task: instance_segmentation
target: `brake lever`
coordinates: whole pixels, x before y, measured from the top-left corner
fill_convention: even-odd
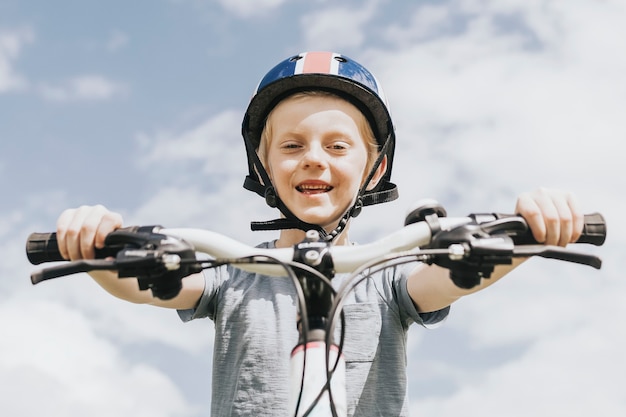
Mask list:
[[[95,259],[93,260],[82,260],[74,261],[63,264],[45,268],[34,272],[31,275],[31,280],[32,284],[37,284],[43,281],[64,276],[96,270],[113,270],[116,268],[114,260],[107,260]]]
[[[558,246],[544,245],[525,245],[523,246],[516,246],[514,249],[513,256],[518,257],[524,257],[537,256],[545,258],[560,260],[590,266],[596,269],[601,269],[602,264],[602,260],[598,257],[594,255],[580,252]]]
[[[174,268],[161,261],[166,255],[153,251],[134,248],[126,248],[118,251],[117,256],[113,259],[85,259],[67,262],[63,264],[52,266],[36,271],[31,274],[31,280],[32,284],[37,284],[44,281],[65,276],[99,270],[103,270],[118,271],[118,278],[131,277],[139,274],[139,271],[143,271],[150,268],[161,267],[166,270]]]

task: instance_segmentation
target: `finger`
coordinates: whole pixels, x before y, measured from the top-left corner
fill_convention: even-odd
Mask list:
[[[102,217],[98,226],[96,230],[94,244],[95,248],[102,249],[105,245],[105,240],[108,234],[115,230],[119,228],[123,225],[123,220],[121,215],[117,213],[107,211]]]
[[[65,248],[67,259],[74,260],[83,259],[84,256],[80,247],[83,245],[82,240],[88,238],[89,230],[85,231],[84,226],[85,221],[92,207],[82,206],[81,207],[64,212],[59,220],[57,228]]]
[[[95,258],[95,251],[96,237],[103,218],[109,212],[103,205],[95,205],[97,206],[90,207],[86,209],[86,214],[82,222],[79,240],[80,250],[83,259],[91,259]],[[105,238],[102,237],[102,244]],[[108,234],[108,230],[104,235]]]
[[[562,195],[558,195],[553,198],[553,203],[557,212],[558,220],[557,218],[556,227],[558,230],[558,239],[556,244],[560,246],[566,246],[570,241],[573,235],[573,231],[574,227],[573,222],[573,216],[566,196]]]
[[[579,204],[575,196],[571,193],[567,192],[553,191],[550,195],[557,214],[557,219],[555,219],[555,226],[558,230],[558,239],[555,244],[563,247],[570,243],[577,241],[582,233],[584,225],[584,215],[580,209]]]
[[[546,230],[541,211],[531,193],[524,193],[519,196],[516,204],[515,213],[523,217],[526,221],[530,230],[531,230],[533,237],[537,242],[542,243],[546,240]]]
[[[534,199],[540,210],[546,233],[543,243],[547,245],[555,245],[559,243],[561,235],[561,229],[559,209],[557,207],[558,198],[555,196],[555,192],[545,189],[539,189],[533,194]]]
[[[572,219],[573,229],[571,238],[570,243],[576,242],[580,237],[583,231],[584,225],[584,215],[577,198],[572,194],[567,195],[567,199],[572,215]]]
[[[73,220],[68,231],[68,238],[70,245],[68,248],[73,259],[93,259],[95,255],[93,247],[95,228],[93,225],[93,220],[90,221],[90,218],[93,214],[93,207],[89,206],[82,206],[77,210]]]
[[[56,233],[57,235],[57,243],[59,251],[61,255],[64,259],[70,259],[69,251],[68,251],[66,235],[69,225],[72,221],[76,210],[74,209],[67,209],[61,213],[57,221]]]

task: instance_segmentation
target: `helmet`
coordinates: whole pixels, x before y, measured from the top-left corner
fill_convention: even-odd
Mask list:
[[[288,217],[290,216],[279,203],[267,174],[258,157],[257,152],[267,116],[280,101],[295,93],[310,90],[321,90],[335,94],[356,106],[368,120],[379,146],[380,157],[372,169],[372,175],[385,155],[387,158],[387,170],[378,185],[372,190],[361,190],[357,199],[359,207],[391,201],[397,198],[397,187],[390,180],[395,144],[395,134],[388,106],[382,89],[374,75],[359,63],[341,54],[329,52],[305,52],[285,59],[269,71],[260,81],[250,101],[243,120],[242,131],[248,157],[249,174],[244,183],[245,188],[265,197],[270,206],[277,207]]]

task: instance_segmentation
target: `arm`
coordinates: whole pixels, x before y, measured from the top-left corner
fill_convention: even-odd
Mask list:
[[[95,206],[82,206],[78,208],[65,210],[57,220],[57,240],[59,251],[64,258],[70,260],[93,259],[95,255],[95,248],[102,248],[107,234],[123,226],[122,215],[110,211],[100,205]],[[162,307],[181,309],[190,309],[196,306],[204,290],[204,280],[202,274],[196,274],[182,279],[182,290],[177,296],[169,300],[162,300],[152,296],[152,292],[139,290],[137,280],[133,278],[118,279],[116,272],[106,271],[94,271],[89,274],[101,287],[114,296],[133,303],[150,304]]]
[[[533,192],[521,194],[517,201],[515,212],[525,218],[536,240],[542,244],[565,246],[570,242],[574,242],[579,238],[583,228],[583,216],[573,195],[566,192],[541,188]],[[434,265],[430,266],[420,265],[412,273],[408,280],[407,287],[410,295],[420,312],[435,311],[448,306],[463,296],[479,291],[493,284],[522,263],[526,259],[514,259],[512,265],[501,265],[497,266],[489,279],[483,279],[479,285],[469,290],[457,287],[449,278],[449,270]]]

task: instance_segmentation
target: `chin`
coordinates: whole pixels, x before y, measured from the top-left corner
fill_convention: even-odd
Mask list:
[[[297,217],[301,220],[307,223],[314,224],[320,226],[326,230],[329,231],[333,230],[338,225],[339,219],[335,216],[329,218],[329,216],[325,216],[315,215],[310,214]]]

